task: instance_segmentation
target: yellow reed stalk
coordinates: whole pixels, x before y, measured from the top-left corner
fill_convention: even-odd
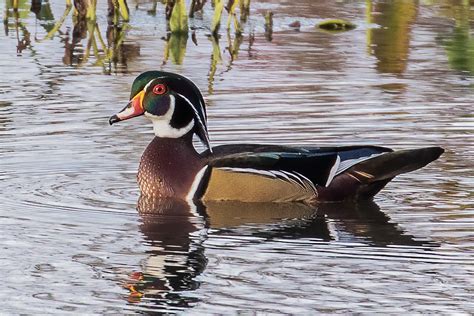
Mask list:
[[[220,25],[221,15],[222,17],[222,11],[224,7],[224,5],[223,0],[214,0],[214,14],[211,26],[211,31],[213,35],[217,35]]]
[[[173,9],[170,20],[170,31],[173,33],[187,33],[188,31],[188,19],[186,7],[185,0],[177,0],[173,8]]]
[[[128,22],[129,20],[129,10],[128,6],[126,2],[126,0],[117,0],[121,16],[122,16],[123,20]]]

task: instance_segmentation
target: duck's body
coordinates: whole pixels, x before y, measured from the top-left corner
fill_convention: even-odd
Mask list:
[[[388,148],[372,146],[326,147],[293,147],[287,146],[242,144],[211,147],[208,139],[204,101],[198,89],[190,80],[178,75],[156,71],[143,73],[135,80],[129,105],[121,112],[110,119],[111,123],[144,114],[152,120],[156,136],[146,149],[139,164],[138,181],[142,195],[158,198],[172,198],[209,201],[222,200],[236,200],[246,202],[291,202],[295,201],[309,203],[373,197],[378,192],[392,179],[399,174],[415,170],[438,158],[443,152],[443,148],[433,147],[395,152]],[[197,152],[192,141],[194,135],[198,136],[208,148],[203,153]]]
[[[442,149],[436,147],[394,152],[390,148],[369,146],[333,147],[290,147],[274,145],[259,145],[239,144],[218,146],[199,154],[192,145],[190,138],[177,139],[155,137],[144,152],[139,166],[138,181],[142,195],[158,198],[176,198],[188,200],[236,200],[246,202],[286,202],[295,201],[309,203],[327,201],[339,201],[348,199],[371,198],[398,174],[418,169],[435,159],[442,153]]]

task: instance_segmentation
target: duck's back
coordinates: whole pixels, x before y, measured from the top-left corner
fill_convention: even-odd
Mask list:
[[[318,201],[334,201],[357,198],[370,198],[383,188],[396,175],[417,169],[438,158],[443,150],[437,147],[393,152],[390,148],[369,146],[331,147],[305,147],[301,148],[267,145],[227,145],[213,148],[213,154],[205,153],[208,157],[208,166],[195,197],[204,200],[236,200],[248,202],[280,202],[299,201],[312,203]]]

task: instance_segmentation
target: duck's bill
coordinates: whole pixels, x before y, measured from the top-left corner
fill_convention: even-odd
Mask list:
[[[109,118],[109,124],[111,125],[118,122],[129,119],[134,117],[139,116],[144,114],[144,109],[142,104],[144,93],[143,91],[139,93],[127,104],[127,106],[118,113],[114,115]]]

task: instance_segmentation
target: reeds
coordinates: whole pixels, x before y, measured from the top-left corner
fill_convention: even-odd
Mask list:
[[[220,27],[220,23],[224,6],[223,0],[215,0],[213,1],[214,5],[214,13],[211,26],[211,33],[215,36],[217,35]]]
[[[175,0],[173,6],[171,14],[169,21],[169,28],[172,33],[188,34],[188,17],[186,7],[185,0]]]
[[[101,65],[109,69],[104,71],[109,73],[112,65],[125,60],[124,45],[126,31],[129,27],[127,23],[130,19],[130,11],[126,0],[107,0],[108,10],[108,23],[105,37],[97,21],[97,10],[98,0],[65,0],[65,7],[61,16],[57,19],[52,27],[47,29],[47,34],[41,38],[35,37],[35,42],[41,42],[49,40],[60,34],[64,42],[65,51],[63,59],[64,64],[80,66],[85,64],[94,56],[94,65]],[[230,64],[237,58],[239,47],[243,39],[242,35],[244,25],[248,19],[250,11],[250,0],[191,0],[189,9],[186,5],[186,0],[155,0],[149,14],[155,15],[158,10],[165,13],[167,29],[166,42],[163,64],[169,60],[175,64],[183,63],[190,30],[189,23],[190,18],[199,19],[203,17],[200,13],[207,8],[212,9],[214,13],[210,24],[208,28],[213,49],[211,60],[210,78],[214,77],[218,65],[224,61],[219,46],[220,30],[221,22],[226,19],[225,25],[227,44],[226,49],[230,55]],[[23,34],[23,39],[18,34],[19,52],[30,46],[30,33],[20,20],[29,13],[28,0],[7,0],[4,23],[8,25],[8,19],[13,16],[16,20],[15,24]],[[31,0],[31,8],[39,12],[42,6],[51,6],[51,2],[42,2],[38,0]],[[61,31],[66,20],[72,13],[74,26],[72,31]],[[125,44],[133,52],[139,50],[132,44]],[[193,41],[197,46],[195,30],[192,34]],[[51,14],[50,19],[55,19]]]

